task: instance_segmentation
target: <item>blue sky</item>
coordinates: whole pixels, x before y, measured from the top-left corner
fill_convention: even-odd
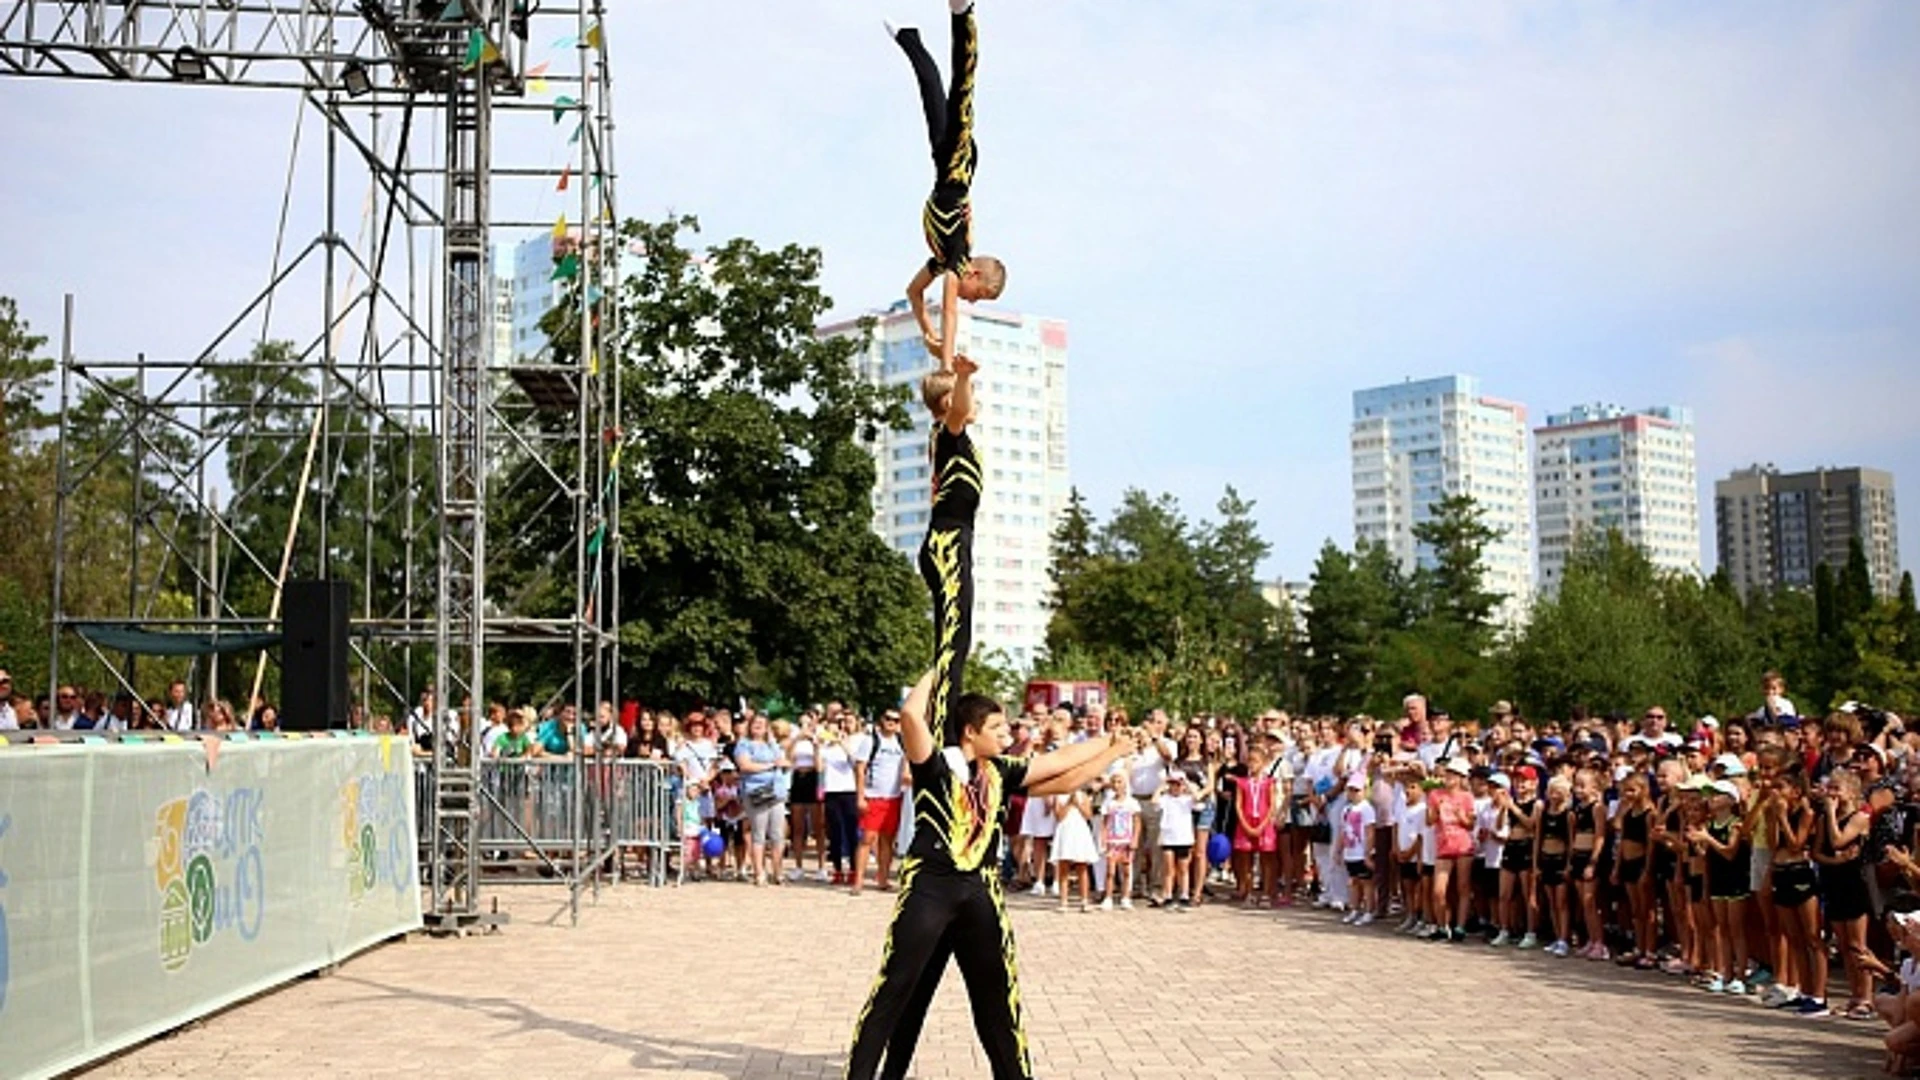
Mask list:
[[[1104,511],[1128,484],[1173,492],[1198,516],[1229,482],[1257,500],[1275,575],[1304,577],[1322,539],[1350,540],[1347,429],[1353,388],[1463,370],[1540,418],[1580,401],[1689,404],[1697,416],[1706,557],[1711,560],[1711,481],[1738,464],[1869,464],[1894,470],[1907,511],[1903,563],[1920,564],[1920,303],[1920,3],[1555,4],[1093,0],[982,0],[976,243],[1010,264],[1008,306],[1072,321],[1074,480]],[[944,58],[945,5],[936,0],[619,0],[609,22],[619,113],[623,213],[696,212],[715,241],[733,235],[824,247],[828,288],[846,311],[890,302],[922,256],[916,214],[931,175],[910,76],[879,21],[919,22]],[[265,280],[296,103],[282,95],[0,81],[0,136],[15,167],[0,172],[0,217],[12,242],[0,282],[43,331],[55,328],[61,291],[80,293],[83,352],[193,351]],[[310,190],[293,217],[311,230]]]

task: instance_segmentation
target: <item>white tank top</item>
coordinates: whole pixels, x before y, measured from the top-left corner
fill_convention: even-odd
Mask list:
[[[824,745],[820,751],[821,770],[823,777],[821,791],[828,793],[844,792],[853,793],[857,785],[852,759],[844,742]]]
[[[814,769],[816,765],[816,752],[815,743],[809,738],[798,738],[792,743],[791,758],[794,768],[801,771]]]

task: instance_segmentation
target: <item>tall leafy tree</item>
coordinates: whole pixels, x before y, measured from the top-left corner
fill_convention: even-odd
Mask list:
[[[905,558],[888,548],[870,528],[875,467],[868,446],[881,430],[908,424],[903,393],[861,379],[853,362],[858,342],[815,335],[831,303],[819,286],[820,252],[794,245],[769,250],[741,238],[707,248],[701,258],[687,244],[698,223],[680,216],[658,223],[628,222],[623,239],[646,254],[618,295],[625,337],[609,344],[624,382],[622,633],[627,689],[648,701],[672,705],[778,692],[808,701],[840,695],[872,705],[891,703],[931,656],[926,592]],[[553,337],[558,358],[578,356],[578,338],[557,325]]]
[[[1427,613],[1470,631],[1484,629],[1501,596],[1484,589],[1486,549],[1501,533],[1484,522],[1484,511],[1470,495],[1450,495],[1433,505],[1429,519],[1413,525],[1412,534],[1432,551],[1434,563],[1424,576]]]

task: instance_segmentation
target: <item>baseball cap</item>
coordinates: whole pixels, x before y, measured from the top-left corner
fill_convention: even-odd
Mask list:
[[[1345,782],[1346,788],[1350,790],[1364,790],[1366,783],[1364,775],[1356,772],[1348,776]]]
[[[1471,766],[1464,758],[1451,758],[1446,764],[1446,770],[1457,775],[1465,776],[1470,774]]]
[[[1713,760],[1711,767],[1723,770],[1727,776],[1744,776],[1748,772],[1743,762],[1735,755],[1731,753],[1723,753]]]
[[[1489,782],[1493,785],[1505,790],[1511,790],[1512,786],[1512,780],[1507,774],[1496,772],[1489,777]]]
[[[1698,722],[1698,726],[1710,730],[1718,730],[1720,726],[1718,719],[1710,714],[1701,718]]]
[[[1705,774],[1693,774],[1678,785],[1680,790],[1689,791],[1704,791],[1712,788],[1715,782]]]
[[[1509,701],[1501,700],[1496,702],[1490,710],[1493,715],[1498,716],[1511,716],[1514,710],[1512,705]]]
[[[1730,780],[1710,781],[1708,787],[1714,792],[1727,795],[1736,799],[1739,799],[1739,789]]]

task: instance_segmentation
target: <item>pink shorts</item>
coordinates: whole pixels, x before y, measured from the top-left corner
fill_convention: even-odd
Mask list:
[[[1257,852],[1262,853],[1274,853],[1277,849],[1276,830],[1270,827],[1257,834],[1251,834],[1242,829],[1236,829],[1233,841],[1233,851],[1241,853]]]

